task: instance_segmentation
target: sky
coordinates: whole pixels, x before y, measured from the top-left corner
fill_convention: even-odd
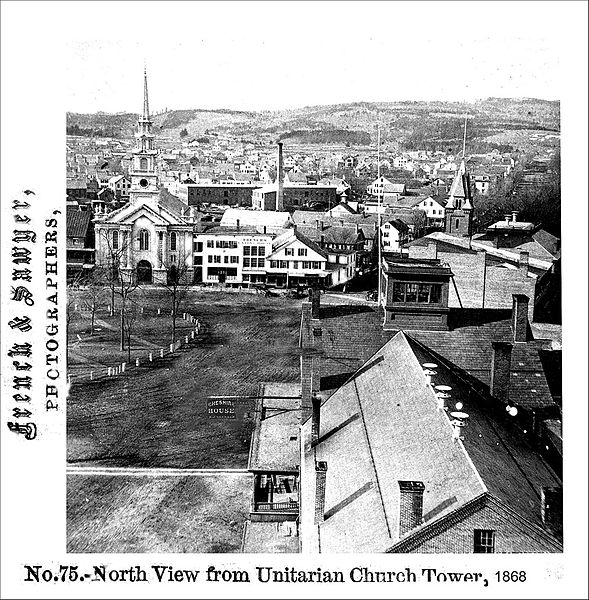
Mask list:
[[[270,110],[359,101],[431,100],[472,100],[489,97],[533,97],[556,100],[566,69],[561,57],[570,21],[566,3],[546,2],[183,2],[106,3],[89,10],[93,3],[67,3],[66,106],[71,112],[137,112],[141,110],[143,66],[147,66],[152,110],[195,108],[228,108],[240,110]]]

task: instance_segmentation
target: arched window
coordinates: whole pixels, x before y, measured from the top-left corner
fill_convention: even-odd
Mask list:
[[[143,171],[147,171],[148,166],[148,162],[146,158],[141,158],[140,161],[140,170]]]
[[[171,232],[170,235],[170,250],[172,251],[176,251],[177,249],[177,235],[175,232]]]
[[[115,230],[112,235],[112,249],[114,250],[118,250],[119,248],[119,232]]]
[[[149,232],[146,230],[141,230],[139,233],[139,249],[142,250],[149,250]]]

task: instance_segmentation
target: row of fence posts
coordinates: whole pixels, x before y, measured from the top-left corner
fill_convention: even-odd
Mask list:
[[[189,335],[184,336],[184,338],[170,344],[168,349],[170,354],[172,354],[183,346],[189,344],[190,340],[194,340],[196,336],[201,330],[201,324],[197,318],[186,312],[182,314],[182,319],[196,326],[191,330]],[[115,367],[107,367],[106,372],[103,374],[107,377],[117,376],[125,372],[127,368],[127,362],[123,362]],[[153,363],[154,359],[154,352],[149,352],[147,359],[147,363]],[[84,377],[68,375],[67,381],[70,385],[74,379]],[[135,358],[135,366],[138,367],[143,364],[140,357]],[[159,358],[164,358],[165,354],[165,349],[159,348]],[[91,381],[96,379],[94,371],[90,371],[89,377]],[[161,315],[161,309],[157,308],[157,314]],[[76,304],[73,309],[78,311],[78,305]],[[143,313],[143,306],[140,311]]]

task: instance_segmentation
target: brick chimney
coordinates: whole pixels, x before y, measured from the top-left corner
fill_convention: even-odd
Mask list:
[[[399,537],[402,537],[415,528],[422,524],[423,520],[423,498],[425,487],[424,483],[420,481],[398,481],[400,491],[399,510]]]
[[[529,252],[525,251],[521,250],[523,251],[520,251],[519,262],[519,269],[522,274],[522,275],[526,276],[528,275],[529,267]]]
[[[315,524],[323,523],[325,519],[325,494],[326,488],[327,466],[327,462],[321,461],[316,463],[316,484],[315,507]]]
[[[313,288],[309,288],[308,292],[311,305],[311,319],[320,319],[320,290]]]
[[[283,146],[282,142],[278,142],[278,154],[277,177],[277,182],[276,205],[276,211],[280,212],[284,210],[284,179],[283,156]]]
[[[558,537],[562,537],[563,502],[563,492],[561,487],[541,487],[541,515],[544,526],[552,533]]]
[[[491,371],[490,391],[492,396],[507,403],[509,399],[510,371],[511,367],[511,355],[513,347],[512,343],[500,342],[492,342],[493,349]]]
[[[320,420],[321,402],[321,398],[317,394],[313,394],[312,399],[312,414],[311,437],[311,443],[316,444],[319,438],[320,434]]]
[[[526,295],[520,294],[513,294],[512,324],[513,338],[513,342],[527,342],[528,318],[528,309],[529,299]]]

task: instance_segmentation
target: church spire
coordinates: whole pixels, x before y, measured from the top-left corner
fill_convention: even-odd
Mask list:
[[[148,93],[147,76],[146,71],[146,67],[144,67],[144,95],[143,118],[144,121],[149,121],[150,119],[149,110]]]

